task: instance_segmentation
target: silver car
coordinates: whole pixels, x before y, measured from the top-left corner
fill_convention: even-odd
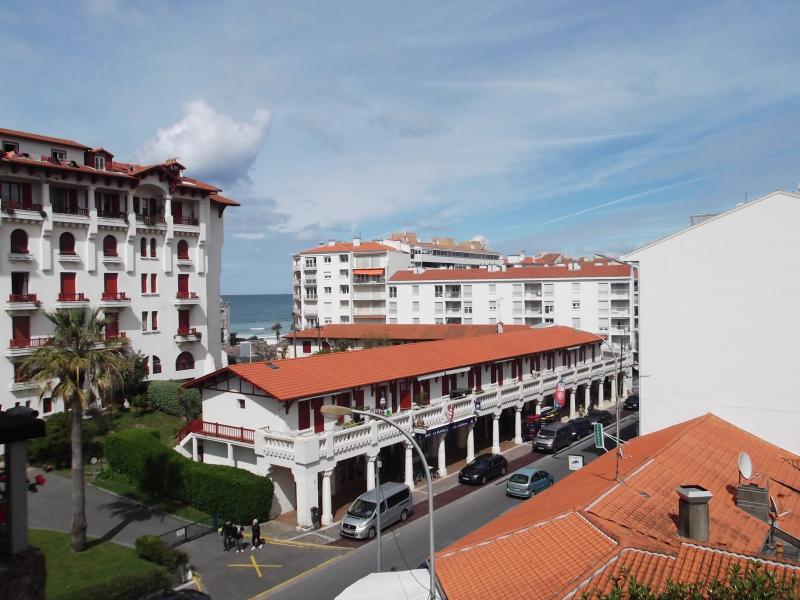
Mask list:
[[[393,482],[383,484],[378,488],[366,492],[355,500],[342,520],[340,526],[340,534],[345,537],[360,539],[367,538],[375,538],[377,531],[377,518],[376,509],[378,502],[378,492],[380,491],[381,504],[382,508],[380,516],[381,520],[381,531],[398,521],[405,521],[413,512],[413,506],[411,492],[407,485]]]

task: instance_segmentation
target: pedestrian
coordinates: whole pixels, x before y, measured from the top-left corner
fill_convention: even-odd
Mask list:
[[[257,518],[254,518],[252,522],[252,542],[251,551],[261,547],[264,544],[260,536],[260,525]]]
[[[223,525],[221,529],[221,536],[223,537],[224,551],[230,550],[231,546],[231,531],[232,525],[230,520],[226,520]]]
[[[236,538],[237,552],[243,552],[243,545],[244,527],[241,525],[236,525]]]

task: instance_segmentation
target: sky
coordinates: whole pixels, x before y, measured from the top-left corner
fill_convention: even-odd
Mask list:
[[[800,43],[798,2],[422,2],[244,2],[87,0],[83,2],[21,2],[0,4],[0,31],[4,60],[4,92],[0,97],[0,126],[69,138],[111,150],[119,160],[149,162],[178,156],[190,175],[215,183],[243,206],[225,210],[222,293],[290,293],[292,254],[328,239],[377,238],[402,230],[466,240],[482,235],[501,253],[561,251],[576,255],[619,254],[687,226],[689,215],[724,210],[778,189],[796,190],[800,179]]]

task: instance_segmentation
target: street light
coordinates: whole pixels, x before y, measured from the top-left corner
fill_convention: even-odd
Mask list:
[[[621,443],[620,420],[620,396],[618,388],[619,384],[619,376],[621,369],[621,348],[619,358],[617,355],[612,344],[609,343],[607,339],[601,337],[601,343],[605,343],[609,347],[616,362],[617,368],[615,374],[614,390],[616,391],[616,432],[616,456],[615,479],[619,482],[621,482],[620,475],[620,457]]]
[[[421,460],[426,478],[428,495],[429,527],[430,581],[430,599],[435,600],[436,596],[435,555],[433,513],[434,509],[432,483],[429,466],[423,452],[415,440],[404,430],[392,420],[380,414],[334,405],[321,406],[321,413],[328,416],[360,415],[374,418],[386,422],[397,430],[412,444]],[[376,509],[380,512],[380,503]],[[377,495],[380,499],[380,489]]]

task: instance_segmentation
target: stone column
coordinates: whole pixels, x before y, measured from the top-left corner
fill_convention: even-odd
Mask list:
[[[405,453],[405,482],[413,491],[414,487],[413,460],[413,455],[414,449],[411,444],[406,442],[404,445]]]
[[[447,475],[446,458],[446,434],[442,433],[440,436],[438,442],[438,465],[437,467],[439,476],[442,477]]]
[[[198,458],[198,441],[196,436],[192,436],[192,460],[196,462],[197,462]]]
[[[499,454],[500,452],[499,429],[499,424],[500,414],[496,413],[492,415],[492,453]]]
[[[313,527],[311,516],[311,508],[317,504],[318,490],[317,473],[302,467],[297,467],[292,469],[296,487],[296,504],[297,524],[300,529],[309,529]]]
[[[570,388],[567,390],[569,397],[569,420],[575,419],[577,415],[576,410],[576,406],[575,402],[576,390],[575,388]]]
[[[514,444],[520,445],[523,442],[522,437],[522,426],[521,419],[522,407],[517,406],[514,410]]]
[[[584,412],[588,411],[591,406],[591,382],[586,384],[585,388],[584,399]]]
[[[333,470],[327,470],[323,472],[322,485],[322,501],[321,524],[324,526],[329,525],[333,522],[332,507],[331,478]]]
[[[227,445],[228,459],[228,464],[231,466],[235,466],[234,455],[234,448],[232,444],[228,443]]]
[[[604,391],[605,378],[600,380],[598,388],[598,408],[602,409],[605,408]]]
[[[474,432],[474,423],[468,426],[467,438],[466,443],[466,460],[468,464],[473,461],[475,457]]]
[[[377,456],[368,456],[367,465],[367,491],[374,489],[376,486],[376,481],[375,472]]]
[[[617,401],[617,379],[616,373],[612,376],[611,383],[611,398],[610,398],[612,405],[615,405]]]

